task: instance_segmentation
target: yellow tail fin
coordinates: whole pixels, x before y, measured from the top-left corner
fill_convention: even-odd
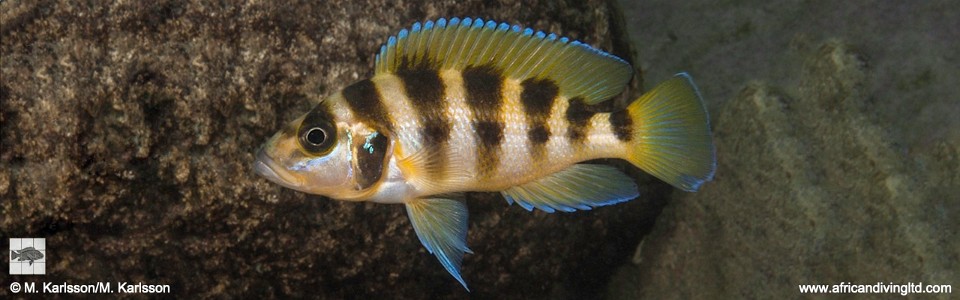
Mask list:
[[[634,126],[632,139],[633,146],[626,159],[641,169],[678,188],[688,191],[697,191],[702,183],[712,180],[716,167],[716,157],[709,124],[709,119],[701,97],[690,76],[685,73],[679,73],[673,78],[662,83],[629,105],[627,109]]]

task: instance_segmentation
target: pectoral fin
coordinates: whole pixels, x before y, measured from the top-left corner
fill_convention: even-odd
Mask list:
[[[463,181],[468,180],[473,176],[462,163],[465,159],[453,151],[443,151],[447,154],[437,153],[436,149],[425,147],[415,150],[408,154],[399,144],[395,152],[398,158],[397,165],[407,180],[419,189],[428,194],[437,191],[441,191],[446,187],[458,184]],[[442,158],[441,155],[448,155]]]
[[[466,245],[466,238],[468,226],[468,212],[466,204],[461,200],[456,200],[436,198],[414,199],[405,203],[408,215],[420,241],[428,251],[436,256],[445,269],[469,291],[460,273],[462,260],[464,253],[473,253]]]
[[[615,168],[607,165],[578,164],[535,181],[512,187],[501,192],[510,205],[515,202],[529,211],[535,207],[541,210],[551,213],[557,210],[568,212],[572,212],[576,210],[588,210],[594,207],[614,204],[634,199],[639,195],[636,184],[627,176]]]

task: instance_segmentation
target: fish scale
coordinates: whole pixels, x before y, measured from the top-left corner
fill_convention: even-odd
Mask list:
[[[468,287],[460,272],[464,255],[471,252],[466,243],[468,211],[460,192],[499,191],[507,202],[531,210],[574,212],[629,201],[639,195],[635,181],[613,166],[582,163],[595,158],[620,158],[683,190],[694,191],[712,178],[717,165],[708,118],[701,97],[689,75],[681,73],[657,86],[622,109],[601,113],[594,106],[622,92],[633,73],[631,66],[623,60],[582,43],[515,25],[468,18],[420,22],[387,39],[375,59],[375,76],[352,84],[321,101],[314,109],[271,137],[258,152],[254,171],[285,187],[340,200],[403,204],[421,243],[462,286]]]

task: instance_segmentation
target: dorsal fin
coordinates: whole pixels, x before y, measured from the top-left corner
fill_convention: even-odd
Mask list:
[[[471,66],[491,66],[502,72],[504,77],[520,81],[531,78],[552,80],[559,88],[559,93],[567,98],[582,97],[587,104],[595,104],[611,98],[622,92],[632,75],[632,68],[628,63],[617,57],[580,42],[519,26],[467,18],[463,19],[453,18],[448,21],[442,18],[434,22],[416,23],[409,29],[403,29],[395,36],[391,36],[381,48],[376,57],[375,69],[377,74],[394,73],[405,68],[426,68],[438,70],[463,70]]]

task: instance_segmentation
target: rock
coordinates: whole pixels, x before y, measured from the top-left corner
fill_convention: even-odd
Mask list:
[[[79,283],[118,281],[170,284],[175,295],[209,297],[448,298],[468,295],[420,245],[400,206],[337,202],[288,190],[256,176],[250,166],[256,148],[285,123],[309,109],[311,103],[371,73],[373,53],[388,36],[414,22],[446,16],[488,16],[570,36],[630,58],[630,48],[613,4],[603,1],[501,1],[497,6],[478,1],[459,2],[309,1],[281,4],[255,2],[232,6],[174,1],[120,2],[107,5],[46,1],[0,1],[0,216],[0,237],[45,237],[50,261],[43,281]],[[508,207],[497,194],[469,194],[471,217],[469,244],[476,254],[466,256],[463,274],[477,297],[553,298],[584,297],[601,292],[614,267],[625,261],[662,206],[668,186],[641,175],[643,199],[631,203],[574,214],[547,214]],[[32,281],[37,277],[12,277],[18,281]]]
[[[722,110],[715,125],[719,162],[716,180],[696,194],[676,194],[663,211],[650,235],[641,243],[631,263],[621,269],[608,287],[612,299],[660,298],[736,298],[759,299],[796,298],[799,284],[838,284],[842,282],[858,284],[894,283],[957,284],[960,250],[957,196],[960,192],[960,158],[956,141],[941,140],[918,152],[908,152],[891,137],[890,129],[871,118],[870,78],[875,78],[861,53],[838,40],[830,40],[803,53],[806,58],[795,89],[757,80],[745,86]]]

